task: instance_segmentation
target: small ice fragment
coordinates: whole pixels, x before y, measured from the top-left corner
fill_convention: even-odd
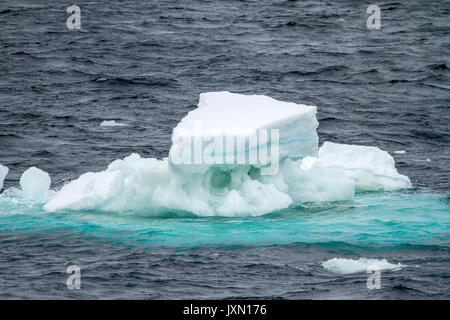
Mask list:
[[[102,127],[114,127],[127,126],[127,124],[117,122],[114,120],[105,120],[99,125]]]
[[[397,150],[399,151],[394,151],[395,154],[404,154],[407,152],[404,150]]]
[[[39,169],[35,167],[31,167],[25,171],[22,175],[20,179],[20,184],[24,197],[31,200],[42,201],[46,201],[48,197],[49,190],[51,183],[51,179],[48,173]]]
[[[390,263],[385,259],[375,259],[359,258],[358,260],[341,258],[333,258],[322,263],[322,266],[327,270],[334,273],[341,274],[348,274],[363,273],[367,272],[369,267],[376,267],[380,270],[393,270],[400,269],[406,266],[399,263],[395,264]]]
[[[9,171],[8,167],[4,166],[0,164],[0,191],[3,187],[3,184],[4,180],[6,177]]]
[[[314,157],[308,156],[304,158],[303,157],[300,167],[303,170],[308,170],[313,167],[314,163],[319,159]]]

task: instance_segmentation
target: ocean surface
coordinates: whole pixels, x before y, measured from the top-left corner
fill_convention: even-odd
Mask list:
[[[381,30],[369,30],[366,26],[368,4],[357,1],[183,1],[75,1],[81,9],[81,30],[68,30],[66,6],[59,1],[0,1],[0,163],[10,168],[0,200],[0,299],[201,299],[246,298],[287,299],[450,299],[450,1],[381,1]],[[21,174],[32,165],[49,172],[55,190],[84,173],[104,170],[110,162],[135,152],[144,157],[167,157],[172,130],[181,118],[196,107],[199,93],[224,90],[248,94],[265,94],[280,100],[318,106],[319,141],[377,146],[395,157],[397,170],[411,179],[413,189],[390,192],[359,192],[352,201],[316,204],[304,203],[258,217],[239,218],[183,216],[168,213],[158,217],[130,213],[82,212],[45,213],[41,204],[23,200],[16,193]],[[381,271],[381,289],[367,289],[368,272],[350,272],[361,257],[402,266]],[[68,290],[66,269],[73,264],[81,267],[81,290]],[[324,267],[323,263],[341,257],[343,272]],[[104,120],[114,120],[128,126],[100,127]]]

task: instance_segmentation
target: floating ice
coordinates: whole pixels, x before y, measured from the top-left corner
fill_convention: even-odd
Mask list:
[[[103,127],[114,127],[127,126],[127,124],[120,123],[115,121],[116,120],[105,120],[101,122],[100,126]]]
[[[172,171],[167,160],[145,159],[135,153],[123,160],[117,160],[110,164],[107,170],[97,173],[86,173],[76,180],[64,186],[54,198],[45,205],[44,209],[51,212],[64,209],[81,210],[126,211],[144,212],[148,214],[157,214],[161,211],[187,211],[202,216],[234,216],[261,215],[288,207],[292,202],[349,200],[353,198],[354,190],[354,182],[338,171],[317,165],[307,170],[300,169],[300,160],[295,161],[290,159],[283,161],[277,175],[269,176],[261,176],[258,169],[248,166],[241,166],[231,170],[222,170],[216,167],[210,167],[206,173],[181,173]]]
[[[47,172],[41,170],[35,167],[31,167],[25,171],[22,175],[20,179],[20,184],[24,197],[31,200],[38,201],[47,201],[49,193],[49,189],[51,184],[51,179]]]
[[[201,216],[257,216],[288,207],[291,203],[340,201],[353,199],[355,191],[392,190],[411,186],[409,179],[396,171],[393,158],[386,152],[374,147],[343,145],[325,142],[318,153],[316,108],[293,103],[281,102],[265,96],[248,96],[222,92],[200,94],[199,107],[189,113],[174,130],[169,158],[159,160],[152,158],[142,158],[137,154],[112,162],[104,172],[86,173],[63,187],[44,207],[45,211],[73,210],[131,211],[156,216],[162,211],[189,212]],[[187,143],[186,136],[191,140],[207,136],[211,131],[223,135],[223,141],[229,138],[249,137],[262,129],[279,129],[279,170],[270,175],[263,175],[264,167],[248,163],[207,163],[187,164],[174,161],[174,153],[189,151],[194,147]],[[231,153],[248,152],[252,151],[235,145]],[[211,147],[200,145],[203,151]],[[214,156],[219,156],[221,152],[213,152]]]
[[[367,191],[384,190],[389,191],[411,187],[411,183],[408,177],[398,173],[395,167],[395,161],[393,157],[386,152],[376,147],[352,145],[340,144],[325,142],[319,150],[319,161],[326,167],[339,169],[347,176],[355,181],[355,185],[356,191]]]
[[[9,169],[7,167],[0,164],[0,191],[2,190],[3,186],[4,179],[5,179],[9,171]]]
[[[389,263],[386,259],[378,260],[380,259],[375,259],[359,258],[358,260],[341,258],[333,258],[322,263],[322,266],[329,271],[335,273],[341,274],[345,274],[366,273],[369,268],[375,268],[379,270],[393,270],[400,269],[406,266],[399,263],[395,264]]]
[[[277,146],[277,159],[282,159],[286,157],[296,158],[311,155],[317,155],[318,139],[316,131],[318,124],[316,117],[317,110],[315,106],[309,106],[288,102],[282,102],[266,96],[258,95],[245,95],[226,92],[212,92],[200,94],[198,108],[191,111],[183,118],[173,131],[172,144],[169,155],[170,164],[180,170],[187,171],[206,172],[211,165],[226,162],[229,169],[238,165],[239,158],[244,159],[249,157],[249,151],[266,148],[272,150],[274,134],[279,134]],[[260,160],[260,164],[251,163],[255,166],[261,166],[266,163]],[[195,165],[187,166],[188,161]],[[207,157],[209,161],[204,161]]]
[[[354,181],[346,176],[339,170],[325,166],[319,162],[312,164],[310,168],[301,168],[301,164],[303,164],[305,160],[295,162],[288,158],[283,166],[284,179],[289,187],[289,193],[296,202],[319,202],[340,201],[353,199],[355,186]]]
[[[44,209],[51,212],[63,209],[79,210],[84,209],[111,211],[126,211],[130,210],[156,214],[160,211],[187,211],[204,216],[220,215],[222,216],[259,215],[288,206],[292,201],[288,195],[276,189],[273,185],[254,180],[248,175],[249,167],[243,167],[232,172],[211,168],[206,174],[174,174],[169,166],[167,159],[162,160],[141,158],[138,154],[133,154],[123,160],[117,160],[110,164],[107,170],[99,173],[86,173],[76,180],[64,186],[55,197],[46,204]]]

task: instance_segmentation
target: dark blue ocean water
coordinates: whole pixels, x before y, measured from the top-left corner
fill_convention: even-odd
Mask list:
[[[283,100],[318,106],[319,140],[376,146],[393,154],[399,172],[410,177],[414,190],[358,194],[353,202],[298,205],[257,218],[148,217],[88,212],[47,214],[40,205],[9,198],[0,199],[0,298],[263,298],[450,299],[450,214],[449,210],[450,148],[450,1],[381,1],[381,30],[367,30],[367,5],[357,1],[185,1],[177,4],[171,1],[76,1],[81,9],[81,30],[73,31],[66,29],[67,5],[57,1],[0,1],[0,163],[10,168],[4,188],[17,187],[22,172],[33,165],[49,172],[55,189],[85,172],[103,170],[110,162],[136,152],[144,157],[167,157],[172,129],[186,113],[196,107],[199,92],[228,90],[233,92],[265,94]],[[367,273],[339,275],[322,268],[323,262],[336,257],[349,259],[374,258],[407,265],[399,271],[382,271],[380,290],[367,290]],[[81,266],[82,290],[68,290],[66,268],[75,264]],[[99,127],[103,119],[129,124],[125,127]]]

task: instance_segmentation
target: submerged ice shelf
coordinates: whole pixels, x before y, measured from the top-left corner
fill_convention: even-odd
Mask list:
[[[158,215],[162,212],[188,212],[201,216],[257,216],[285,208],[294,203],[339,201],[353,199],[355,192],[381,190],[391,191],[412,186],[409,179],[397,172],[393,158],[386,152],[374,147],[345,145],[326,142],[318,149],[316,107],[279,101],[265,96],[232,94],[228,92],[211,92],[201,94],[198,108],[190,112],[174,129],[169,157],[162,160],[151,158],[141,158],[137,153],[112,162],[105,171],[94,173],[88,172],[64,186],[45,204],[44,209],[49,212],[68,210],[130,211]],[[277,130],[279,136],[277,152],[277,170],[269,175],[262,174],[263,165],[233,162],[222,163],[218,162],[181,163],[173,161],[174,153],[191,151],[199,137],[204,144],[200,144],[201,153],[209,150],[213,160],[228,152],[238,157],[240,153],[251,154],[252,144],[235,145],[229,150],[217,149],[217,142],[212,148],[205,137],[220,136],[222,142],[242,140],[249,140],[261,130]],[[41,173],[36,172],[35,186],[31,174],[22,192],[31,193],[36,199],[40,188],[44,189],[42,197],[47,197],[47,178]],[[263,139],[252,145],[258,149],[268,148],[269,143]],[[0,166],[0,178],[4,172]],[[275,160],[271,157],[268,165]]]

